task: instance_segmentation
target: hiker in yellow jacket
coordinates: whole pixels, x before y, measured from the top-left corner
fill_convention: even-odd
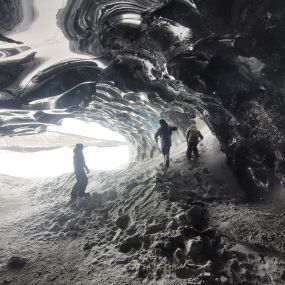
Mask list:
[[[192,124],[187,130],[186,134],[187,146],[188,144],[186,155],[189,162],[190,164],[192,153],[193,151],[195,156],[197,159],[199,156],[199,155],[197,147],[198,143],[203,139],[203,137],[201,133],[197,128],[195,124]]]

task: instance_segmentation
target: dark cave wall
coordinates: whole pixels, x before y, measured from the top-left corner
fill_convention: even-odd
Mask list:
[[[182,23],[193,30],[193,50],[190,46],[189,42],[175,43],[167,62],[168,70],[175,78],[180,80],[191,89],[202,92],[207,95],[204,101],[209,114],[208,123],[219,139],[223,150],[227,154],[228,162],[233,168],[250,197],[270,196],[272,189],[277,189],[284,180],[284,72],[284,37],[280,36],[284,33],[284,1],[276,1],[273,5],[271,1],[237,1],[195,1],[199,12],[199,17],[190,10],[189,16],[192,20],[187,21],[187,16],[183,13],[180,21],[177,12],[172,12],[175,7],[175,0],[155,14]],[[218,108],[212,104],[207,104],[211,96],[219,106]],[[177,0],[179,9],[184,4]]]
[[[260,192],[265,194],[279,185],[279,179],[284,183],[284,100],[284,50],[285,46],[284,37],[285,21],[285,1],[248,1],[236,0],[234,1],[218,1],[217,5],[213,5],[213,1],[197,1],[197,5],[209,31],[215,34],[229,34],[234,40],[233,46],[217,52],[211,59],[204,75],[209,92],[213,92],[221,100],[223,105],[238,120],[238,125],[234,132],[238,136],[233,135],[234,143],[230,143],[230,139],[224,140],[223,135],[219,136],[221,141],[226,147],[225,151],[231,164],[252,195],[259,195]],[[229,128],[226,133],[232,133]],[[260,63],[264,65],[261,69]]]

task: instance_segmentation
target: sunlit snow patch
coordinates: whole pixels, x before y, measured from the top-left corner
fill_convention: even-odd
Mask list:
[[[73,148],[76,143],[81,143],[85,144],[84,153],[87,165],[92,170],[109,170],[123,168],[127,166],[129,162],[129,149],[125,138],[121,135],[113,131],[107,129],[95,123],[86,123],[78,120],[70,119],[65,119],[61,126],[57,126],[49,127],[47,133],[30,136],[2,137],[0,144],[0,159],[2,162],[0,165],[0,173],[18,177],[26,177],[24,178],[54,176],[73,171]]]

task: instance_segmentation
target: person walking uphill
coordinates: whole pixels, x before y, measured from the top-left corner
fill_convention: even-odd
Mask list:
[[[198,158],[199,156],[198,150],[197,147],[198,143],[203,139],[203,137],[201,133],[197,128],[195,124],[192,124],[187,130],[186,134],[187,146],[188,144],[186,155],[189,162],[190,163],[192,152],[194,152],[195,157]]]
[[[73,151],[74,153],[73,159],[74,169],[74,173],[76,177],[76,182],[71,192],[71,198],[74,199],[77,197],[84,197],[85,195],[85,190],[87,186],[88,182],[88,179],[85,172],[89,173],[89,170],[85,162],[85,160],[83,152],[83,145],[81,144],[76,144],[76,145]]]
[[[157,144],[158,140],[158,137],[160,137],[161,141],[161,148],[164,158],[164,162],[166,167],[169,167],[169,155],[171,144],[171,140],[172,132],[177,130],[177,127],[175,126],[169,126],[165,120],[164,119],[160,119],[159,122],[161,127],[158,129],[154,137]]]

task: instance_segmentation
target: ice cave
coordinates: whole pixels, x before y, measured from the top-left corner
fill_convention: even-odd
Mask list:
[[[137,285],[141,284],[158,285],[285,285],[285,67],[285,0],[0,0],[0,285]],[[189,134],[200,133],[197,157],[195,147],[191,158]],[[167,141],[161,130],[165,121],[168,136]]]

